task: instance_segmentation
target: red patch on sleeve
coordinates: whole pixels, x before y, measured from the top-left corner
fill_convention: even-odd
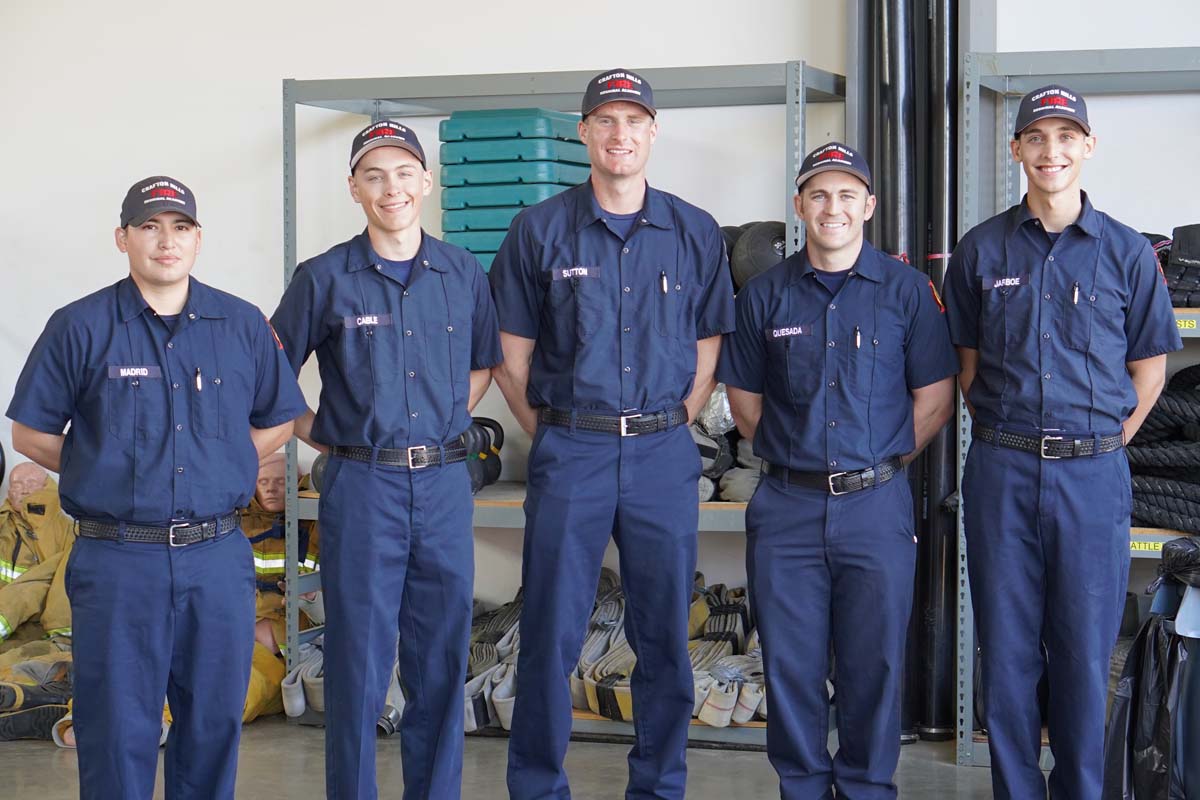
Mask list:
[[[269,319],[264,314],[264,319],[276,343],[279,350],[283,350],[284,348],[281,341],[278,336]]]
[[[931,279],[929,281],[929,286],[934,299],[938,306],[941,313],[945,313],[945,307]]]

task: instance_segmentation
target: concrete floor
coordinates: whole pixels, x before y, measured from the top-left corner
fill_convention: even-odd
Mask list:
[[[237,796],[251,800],[262,798],[324,798],[323,737],[322,729],[295,726],[278,717],[259,720],[243,729]],[[60,749],[48,742],[14,742],[0,744],[0,796],[22,800],[66,800],[78,797],[75,752]],[[920,743],[904,747],[897,779],[902,797],[930,800],[984,800],[992,797],[988,769],[955,767],[953,742],[935,744]],[[778,797],[778,784],[764,753],[688,749],[689,800],[755,800]],[[576,800],[617,800],[623,796],[628,745],[573,742],[568,752],[567,766]],[[504,787],[507,738],[466,738],[462,797],[474,800],[500,800],[507,796]],[[378,772],[382,798],[399,798],[401,793],[400,737],[379,741]],[[155,798],[162,798],[161,773]]]

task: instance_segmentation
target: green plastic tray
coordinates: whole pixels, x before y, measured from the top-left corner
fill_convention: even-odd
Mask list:
[[[498,208],[466,209],[444,211],[442,215],[442,232],[483,231],[506,231],[509,227],[513,218],[521,211],[521,207],[502,207]]]
[[[457,111],[439,125],[439,138],[444,142],[479,139],[524,138],[545,138],[578,141],[578,126],[580,115],[535,108],[511,109]]]
[[[468,232],[452,232],[444,234],[444,240],[448,243],[464,248],[474,253],[481,252],[496,252],[506,235],[507,231],[470,231]]]
[[[587,181],[591,168],[545,161],[517,162],[451,165],[442,168],[441,181],[443,186],[543,183],[574,185]]]
[[[516,206],[532,206],[567,189],[563,184],[513,184],[482,186],[451,187],[443,189],[441,193],[441,206],[443,210],[454,209],[507,207]]]
[[[584,165],[590,164],[586,146],[580,143],[549,139],[525,139],[517,138],[489,140],[448,142],[441,145],[439,156],[441,165],[517,161],[553,161]]]

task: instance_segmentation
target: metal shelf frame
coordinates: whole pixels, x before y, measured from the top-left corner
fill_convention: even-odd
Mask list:
[[[1020,172],[1007,147],[1022,94],[1049,83],[1062,83],[1088,96],[1146,93],[1200,93],[1200,47],[1005,53],[966,52],[960,81],[959,128],[959,238],[979,222],[1020,201]],[[975,741],[973,700],[975,636],[972,602],[968,580],[965,539],[960,515],[958,525],[959,532],[957,660],[957,761],[958,765],[991,766],[987,744]],[[1136,528],[1131,533],[1131,557],[1158,558],[1162,543],[1180,534]],[[960,397],[958,410],[959,474],[960,485],[970,438],[970,419]],[[1176,315],[1181,336],[1200,336],[1195,314],[1181,309]],[[1044,769],[1052,764],[1048,748],[1043,748],[1041,760]]]
[[[284,283],[289,282],[297,265],[298,158],[296,120],[297,106],[316,107],[378,119],[387,117],[446,116],[457,110],[479,110],[533,106],[568,111],[577,111],[582,88],[595,73],[591,71],[540,72],[320,80],[282,80]],[[787,105],[784,157],[779,187],[783,203],[783,219],[788,220],[787,255],[795,252],[803,242],[803,225],[793,211],[794,178],[805,153],[804,135],[807,103],[845,103],[846,77],[796,61],[766,64],[639,69],[655,88],[655,102],[658,109],[771,105]],[[298,519],[315,515],[315,501],[307,501],[302,515],[298,490],[297,447],[294,439],[287,445],[286,534],[286,584],[287,640],[290,646],[300,642],[297,594],[315,589],[319,577],[299,579],[297,563]],[[520,508],[485,511],[483,524],[504,527],[524,527]],[[718,530],[741,530],[726,511],[709,519],[701,514],[701,529],[707,524]],[[287,647],[288,670],[295,666],[298,647]],[[747,734],[739,733],[729,740],[742,742]],[[305,632],[306,641],[317,633]]]

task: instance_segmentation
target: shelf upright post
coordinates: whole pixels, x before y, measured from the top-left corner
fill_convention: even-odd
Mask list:
[[[299,512],[298,483],[298,450],[296,440],[293,436],[286,445],[287,469],[285,499],[285,570],[286,662],[289,673],[296,665],[299,647],[298,536]],[[289,284],[297,264],[297,171],[296,104],[291,92],[293,81],[285,78],[282,91],[283,181],[284,284]]]
[[[804,236],[804,226],[795,211],[792,199],[795,193],[795,182],[804,154],[806,111],[805,93],[807,85],[807,66],[801,61],[788,61],[786,65],[786,89],[785,93],[786,111],[786,172],[783,177],[785,190],[783,219],[788,221],[784,255],[791,256],[803,246]]]

